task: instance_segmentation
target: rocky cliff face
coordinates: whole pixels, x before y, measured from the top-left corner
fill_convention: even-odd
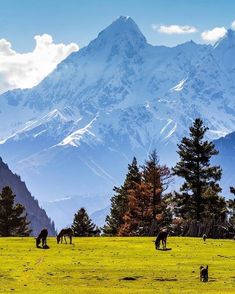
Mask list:
[[[13,174],[6,164],[5,164],[0,157],[0,191],[5,186],[10,186],[16,196],[15,201],[20,204],[24,205],[28,216],[28,220],[31,221],[30,226],[32,230],[32,235],[36,236],[44,227],[48,229],[49,235],[53,236],[56,232],[55,231],[54,223],[49,219],[45,211],[39,206],[38,202],[30,193],[27,188],[25,183],[21,180],[19,175]]]

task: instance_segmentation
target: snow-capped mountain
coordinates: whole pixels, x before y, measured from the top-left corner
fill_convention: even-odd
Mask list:
[[[42,201],[49,201],[71,195],[97,194],[97,203],[105,193],[112,193],[112,186],[120,183],[125,174],[127,165],[135,154],[141,163],[151,150],[156,148],[162,161],[172,166],[176,159],[176,145],[184,134],[188,134],[188,128],[195,117],[202,117],[210,129],[209,139],[216,139],[235,130],[235,61],[233,57],[235,53],[235,32],[230,30],[215,46],[197,44],[191,41],[172,48],[150,45],[132,19],[128,17],[120,17],[104,30],[86,47],[72,54],[57,66],[55,70],[37,86],[31,89],[10,91],[0,96],[0,154],[27,182],[32,192]]]

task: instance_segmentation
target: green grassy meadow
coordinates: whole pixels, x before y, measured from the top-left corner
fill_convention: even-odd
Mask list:
[[[0,238],[0,293],[131,293],[235,293],[235,240],[207,240],[205,244],[200,238],[169,237],[167,247],[173,249],[168,251],[156,251],[154,247],[154,238],[106,238],[102,237],[98,238],[74,238],[74,245],[56,244],[55,238],[49,238],[48,243],[50,250],[36,249],[34,238]],[[209,264],[209,283],[199,282],[199,266]]]

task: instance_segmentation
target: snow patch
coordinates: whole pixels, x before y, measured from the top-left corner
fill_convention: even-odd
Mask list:
[[[184,79],[180,81],[177,85],[170,89],[171,91],[175,91],[178,92],[183,90],[184,86],[185,83],[187,79]]]
[[[76,131],[72,133],[68,136],[62,140],[63,141],[59,143],[58,146],[61,146],[70,145],[74,147],[79,147],[80,145],[80,141],[86,133],[94,137],[96,137],[96,135],[92,132],[89,130],[92,126],[93,122],[97,119],[97,116],[89,122],[84,128],[79,129]]]

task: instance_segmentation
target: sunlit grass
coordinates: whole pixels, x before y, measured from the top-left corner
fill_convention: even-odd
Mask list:
[[[173,249],[168,251],[156,251],[153,242],[155,238],[104,238],[74,238],[74,245],[57,244],[55,238],[49,238],[48,243],[51,249],[45,250],[35,248],[35,240],[31,238],[0,238],[0,293],[75,293],[198,293],[235,293],[235,240],[207,240],[205,244],[200,238],[169,238],[167,246]],[[199,265],[209,265],[209,283],[199,282]]]

